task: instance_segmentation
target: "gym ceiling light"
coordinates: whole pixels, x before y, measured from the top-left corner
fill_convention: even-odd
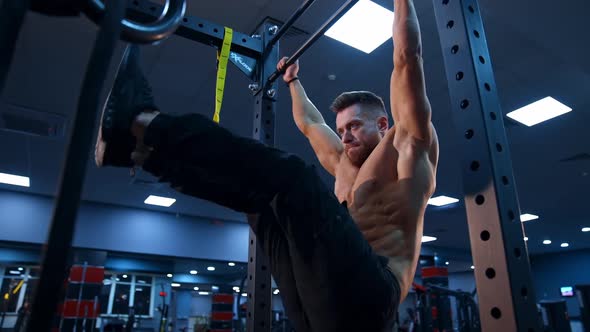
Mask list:
[[[524,222],[534,220],[540,218],[536,215],[534,215],[526,213],[527,214],[522,214],[520,217],[521,222]]]
[[[440,207],[441,206],[443,206],[455,203],[459,201],[458,199],[442,195],[440,196],[435,197],[428,199],[428,204]]]
[[[530,127],[569,112],[573,109],[559,102],[550,96],[523,107],[507,114],[507,116],[518,122]]]
[[[437,239],[436,237],[428,236],[422,236],[422,243],[430,242],[438,240]]]
[[[11,174],[1,173],[0,174],[0,183],[11,185],[26,187],[30,187],[30,181],[29,177],[20,176]]]
[[[154,205],[158,206],[169,207],[175,203],[176,199],[169,198],[152,195],[150,195],[144,202],[145,204]]]
[[[369,54],[381,45],[392,38],[392,22],[394,18],[394,13],[375,3],[369,0],[360,0],[329,29],[325,34],[327,36]]]

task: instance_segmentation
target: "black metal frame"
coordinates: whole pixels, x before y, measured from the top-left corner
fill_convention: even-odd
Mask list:
[[[230,60],[250,78],[255,79],[255,66],[262,56],[264,50],[262,40],[237,31],[233,31]],[[184,16],[180,24],[174,33],[175,35],[220,49],[223,43],[224,31],[224,26],[216,24],[201,18],[192,16]],[[159,13],[163,10],[164,6],[152,3],[145,0],[133,2],[128,8],[130,18],[141,21],[157,19]],[[241,58],[238,62],[237,57]]]
[[[248,260],[248,286],[247,325],[246,331],[250,332],[261,331],[270,331],[272,323],[272,311],[271,296],[272,286],[271,271],[268,257],[263,251],[256,239],[254,232],[250,229]],[[270,146],[274,146],[275,113],[276,107],[277,87],[276,84],[269,86],[266,92],[255,96],[253,127],[253,138],[257,139]],[[266,22],[261,25],[256,33],[261,39],[265,53],[258,63],[256,82],[261,82],[275,69],[279,59],[278,40],[272,40],[278,28],[271,23]],[[247,216],[252,219],[257,216]]]
[[[66,275],[67,263],[71,250],[77,215],[89,155],[88,151],[92,145],[92,135],[94,131],[96,115],[100,104],[100,97],[116,44],[122,29],[120,22],[125,14],[125,5],[118,2],[109,2],[90,58],[81,92],[69,142],[66,153],[48,238],[42,261],[42,271],[32,304],[30,321],[27,327],[27,332],[50,331]]]
[[[474,299],[475,294],[458,290],[453,290],[443,287],[430,284],[416,290],[416,293],[418,301],[416,326],[415,327],[417,332],[425,332],[432,331],[436,329],[440,331],[444,330],[445,326],[435,326],[434,321],[439,320],[441,315],[440,307],[441,299],[455,298],[455,305],[458,325],[452,328],[459,332],[481,332],[481,328],[478,305]],[[437,307],[437,319],[433,318],[433,307]]]
[[[2,48],[2,52],[0,52],[0,93],[3,91],[5,80],[11,65],[16,44],[21,27],[25,19],[26,14],[29,8],[29,0],[23,0],[21,1],[3,1],[0,5],[0,47]]]
[[[325,21],[319,29],[305,42],[301,46],[292,56],[288,58],[282,70],[277,70],[272,73],[268,78],[266,82],[265,87],[275,82],[275,81],[284,71],[287,67],[295,63],[304,52],[310,47],[335,23],[350,9],[360,0],[347,0],[329,19]]]
[[[457,327],[457,332],[480,332],[481,328],[479,318],[479,311],[478,306],[474,299],[474,294],[468,292],[457,290],[452,290],[447,288],[434,285],[428,285],[428,291],[444,296],[454,297],[456,301],[456,312],[459,323]],[[472,317],[478,317],[473,319]]]
[[[491,62],[479,7],[477,0],[433,0],[434,7],[447,76],[454,121],[462,134],[460,139],[464,153],[462,167],[465,201],[480,310],[481,323],[483,331],[541,331],[541,325],[537,315],[536,302],[527,250],[520,218],[520,212],[509,150]]]

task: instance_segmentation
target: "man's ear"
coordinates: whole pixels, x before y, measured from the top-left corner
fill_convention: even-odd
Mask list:
[[[384,117],[382,116],[377,118],[377,124],[378,130],[384,134],[385,130],[386,132],[388,128],[388,121],[387,117]]]

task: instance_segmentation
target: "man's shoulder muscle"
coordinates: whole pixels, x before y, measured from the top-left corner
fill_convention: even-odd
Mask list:
[[[416,138],[403,128],[397,128],[396,135],[393,144],[394,148],[398,151],[399,155],[397,162],[398,179],[421,177],[421,178],[428,177],[428,182],[433,184],[437,166],[439,149],[438,144],[438,138],[434,126],[430,123],[430,138],[428,142]]]

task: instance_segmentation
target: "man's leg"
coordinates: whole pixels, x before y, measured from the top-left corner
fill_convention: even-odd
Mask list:
[[[134,121],[133,132],[139,139],[138,144],[147,146],[151,151],[141,166],[145,170],[170,183],[173,188],[179,187],[183,193],[212,201],[240,212],[258,213],[267,206],[278,192],[284,191],[294,184],[293,178],[297,170],[305,167],[305,163],[296,156],[278,149],[267,146],[253,139],[237,136],[200,114],[192,114],[176,116],[161,113],[156,116],[148,116],[149,122]]]
[[[323,182],[314,168],[295,156],[248,138],[238,137],[201,115],[173,116],[161,114],[141,125],[145,132],[144,143],[154,149],[142,167],[186,194],[211,201],[241,211],[261,214],[257,225],[251,225],[272,261],[273,275],[280,287],[296,285],[297,294],[289,294],[282,289],[283,297],[289,301],[301,302],[304,312],[303,318],[314,331],[334,331],[353,327],[366,331],[378,330],[389,318],[393,319],[399,298],[399,290],[394,277],[386,268],[387,260],[375,254],[350,216],[345,206],[341,205],[333,193]],[[288,253],[284,246],[283,241],[287,241]],[[143,133],[135,132],[141,138]]]
[[[280,270],[295,277],[288,284],[296,284],[297,293],[295,297],[303,306],[305,321],[309,323],[313,331],[335,331],[352,327],[365,331],[376,331],[394,317],[399,295],[397,281],[386,268],[387,260],[375,254],[344,207],[316,173],[315,169],[297,157],[247,138],[237,137],[208,119],[198,115],[181,116],[159,115],[152,122],[143,124],[145,132],[144,143],[154,148],[153,153],[146,161],[143,167],[185,193],[242,211],[262,213],[258,225],[251,225],[275,264],[289,264],[290,268]],[[280,241],[287,240],[288,252],[272,243],[279,237],[262,235],[260,229],[277,229],[273,234],[280,234]],[[273,274],[281,287],[281,278],[273,268]],[[283,291],[283,297],[289,299],[288,294]]]
[[[384,261],[374,254],[345,209],[317,175],[314,169],[297,157],[254,140],[236,136],[201,115],[173,116],[160,114],[144,126],[143,143],[153,149],[151,156],[146,159],[143,167],[182,192],[248,213],[262,213],[258,225],[251,225],[254,230],[266,229],[270,235],[259,237],[269,254],[278,256],[273,261],[288,264],[292,269],[293,279],[281,278],[281,288],[295,285],[298,297],[290,302],[300,302],[305,312],[304,318],[313,331],[359,330],[372,331],[381,326],[388,310],[397,305],[395,284],[384,267]],[[146,82],[139,71],[137,64],[131,63],[123,68],[130,79],[118,78],[112,95],[118,97],[111,103],[110,97],[101,122],[101,132],[97,144],[97,165],[128,166],[133,148],[129,143],[133,119],[138,119],[140,105],[149,105],[144,109],[155,109],[150,93],[146,93]],[[281,235],[287,240],[288,256],[283,245],[272,245],[273,241],[281,241]],[[274,272],[284,276],[292,271],[286,269]]]
[[[261,152],[262,143],[236,137],[200,116],[195,115],[183,117],[177,123],[186,121],[176,135],[170,136],[171,142],[183,141],[182,135],[202,131],[207,137],[202,141],[187,145],[190,158],[196,155],[189,153],[196,149],[201,152],[197,159],[175,158],[185,155],[183,149],[161,149],[154,151],[143,144],[145,126],[152,121],[158,112],[151,92],[151,88],[141,70],[139,62],[139,46],[130,44],[126,49],[119,67],[115,82],[104,108],[96,143],[95,159],[98,166],[133,167],[134,163],[142,165],[163,181],[170,182],[172,186],[182,192],[219,203],[238,210],[262,212],[260,218],[251,222],[252,229],[257,233],[259,242],[271,260],[271,270],[276,282],[280,285],[284,304],[289,317],[300,331],[310,331],[297,291],[289,255],[288,243],[278,223],[271,221],[273,214],[262,211],[270,211],[267,197],[273,193],[264,192],[259,198],[249,187],[252,183],[242,181],[250,176],[241,172],[242,179],[237,177],[239,170],[249,165],[232,164],[231,155],[223,156],[237,147],[244,148],[245,145],[252,144],[258,147],[250,152]],[[289,159],[288,155],[278,150],[268,149],[269,153],[275,156],[274,160]],[[216,159],[230,167],[213,167],[207,162],[208,158]],[[234,156],[244,159],[242,151]],[[270,187],[278,187],[278,183]],[[246,190],[251,194],[243,194]],[[232,173],[231,168],[237,171]]]
[[[277,223],[269,206],[268,210],[261,213],[258,219],[251,220],[250,224],[265,254],[269,257],[271,273],[280,290],[280,295],[286,315],[289,320],[295,328],[297,332],[308,332],[312,331],[309,325],[309,320],[304,306],[299,295],[297,287],[298,281],[295,277],[293,269],[293,265],[290,254],[289,243],[279,223]]]
[[[235,136],[200,115],[173,116],[153,113],[143,113],[138,116],[132,127],[132,131],[138,140],[139,147],[134,154],[134,160],[144,169],[166,182],[182,193],[211,201],[238,210],[258,214],[258,218],[250,220],[250,224],[265,254],[269,257],[271,272],[279,288],[287,316],[299,332],[311,331],[304,307],[299,296],[290,254],[289,244],[281,224],[276,221],[274,212],[269,203],[273,193],[266,191],[273,188],[266,184],[266,178],[273,178],[273,172],[285,168],[281,162],[293,157],[282,151],[265,146],[254,140]],[[239,167],[235,165],[249,164],[255,165],[264,164],[268,167]],[[256,183],[249,178],[256,179],[263,183]]]
[[[278,194],[272,204],[275,215],[286,231],[298,291],[314,331],[390,331],[398,306],[400,293],[399,284],[387,267],[388,259],[382,256],[376,255],[349,214],[345,205],[339,204],[337,199],[312,168],[308,168],[305,174],[299,177],[299,184],[287,193]]]

